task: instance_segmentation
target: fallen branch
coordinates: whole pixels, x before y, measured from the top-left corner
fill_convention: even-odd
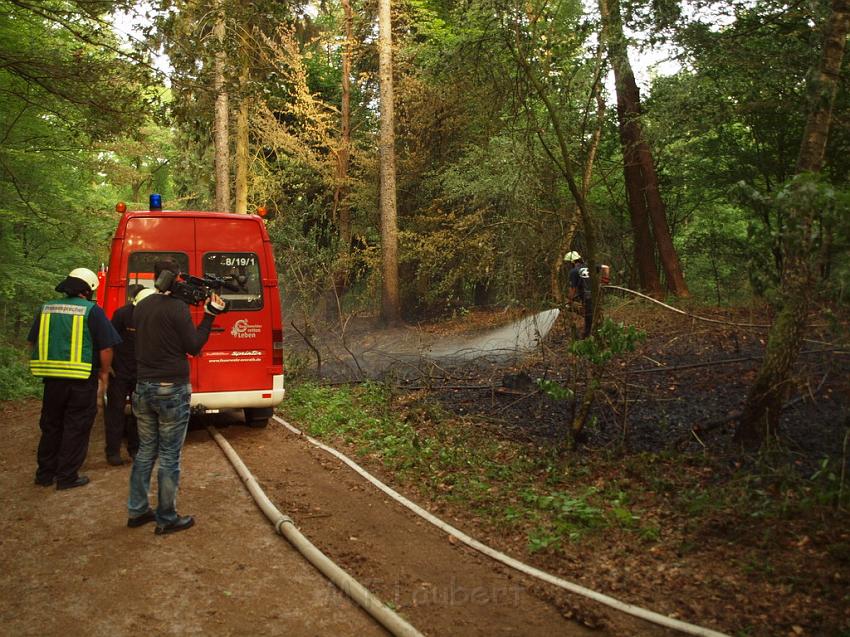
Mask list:
[[[630,374],[640,374],[673,371],[703,367],[714,366],[742,362],[762,360],[759,355],[758,357],[745,357],[730,359],[723,359],[670,367],[645,368],[634,370],[626,370],[617,373],[621,375]]]
[[[648,300],[674,312],[702,321],[741,327],[768,328],[771,325],[746,323],[736,323],[728,321],[704,317],[692,314],[669,305],[642,293],[623,287],[612,285],[604,285],[603,288],[610,289],[614,289],[629,293]]]
[[[638,374],[653,373],[665,371],[675,371],[687,369],[719,365],[751,361],[759,361],[763,359],[763,355],[755,356],[726,359],[721,359],[677,366],[669,367],[643,368],[632,370],[626,370],[616,373],[621,374]],[[843,349],[822,349],[818,350],[801,351],[800,355],[806,355],[824,353],[850,353]]]
[[[305,334],[300,331],[294,321],[291,321],[290,324],[295,330],[302,338],[305,342],[314,352],[316,356],[317,360],[317,374],[320,374],[321,370],[321,355],[319,351]]]
[[[506,405],[500,407],[496,412],[497,413],[502,412],[519,403],[535,395],[539,394],[542,390],[537,389],[520,397]]]
[[[738,327],[745,327],[765,329],[769,329],[772,325],[763,324],[739,323],[723,320],[710,318],[697,315],[679,309],[662,302],[649,296],[633,290],[619,286],[611,285],[604,285],[603,288],[618,290],[629,293],[657,304],[673,312],[701,321]],[[809,339],[802,339],[806,342],[829,345],[835,344]],[[813,324],[809,327],[815,327]]]

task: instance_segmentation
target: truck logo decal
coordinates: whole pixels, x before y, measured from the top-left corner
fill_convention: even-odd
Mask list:
[[[262,331],[262,326],[258,324],[250,324],[247,319],[240,319],[235,322],[230,332],[235,338],[244,339],[251,339],[256,338],[258,334]]]
[[[233,350],[231,351],[219,351],[205,352],[204,355],[208,363],[235,363],[258,362],[262,362],[263,358],[264,352],[260,350]]]

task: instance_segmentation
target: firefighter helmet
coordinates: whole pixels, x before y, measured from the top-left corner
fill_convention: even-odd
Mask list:
[[[68,275],[69,278],[74,278],[79,279],[86,283],[92,291],[96,290],[98,286],[98,279],[96,274],[87,268],[74,268]]]

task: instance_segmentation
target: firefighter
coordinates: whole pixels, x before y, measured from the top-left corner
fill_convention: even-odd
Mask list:
[[[584,323],[583,338],[588,338],[591,332],[593,317],[593,302],[591,292],[590,270],[579,253],[575,251],[570,251],[564,257],[564,261],[572,265],[569,274],[568,304],[571,308],[573,302],[577,297],[583,304]],[[609,266],[603,265],[595,268],[600,277],[601,285],[607,285],[609,281]]]
[[[114,346],[122,341],[103,311],[91,298],[98,285],[97,275],[87,268],[76,268],[54,290],[65,294],[66,298],[45,303],[38,310],[27,338],[32,348],[30,367],[32,374],[43,378],[44,388],[40,422],[41,436],[37,452],[37,468],[35,484],[46,487],[55,484],[58,491],[88,485],[89,478],[78,473],[86,457],[90,433],[97,411],[98,382],[107,387]]]
[[[144,289],[142,285],[134,284],[128,287],[127,304],[115,310],[111,322],[123,341],[115,348],[112,364],[110,383],[106,392],[107,402],[104,411],[106,458],[109,465],[119,466],[125,463],[121,457],[121,440],[126,437],[127,452],[131,458],[135,457],[139,444],[136,422],[134,416],[125,416],[125,408],[128,398],[132,393],[136,383],[135,330],[133,319],[133,311],[137,295]]]
[[[577,298],[583,303],[584,325],[583,338],[590,336],[592,324],[593,311],[591,295],[589,270],[579,253],[575,251],[570,251],[564,257],[564,261],[570,264],[571,268],[568,275],[568,306],[572,307],[573,302]]]

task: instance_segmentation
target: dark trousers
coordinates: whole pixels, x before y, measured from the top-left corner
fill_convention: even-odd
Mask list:
[[[38,446],[37,457],[38,466],[36,476],[38,480],[48,482],[54,478],[60,484],[74,482],[78,477],[78,472],[86,457],[91,429],[97,412],[97,394],[98,382],[96,376],[85,380],[59,379],[45,379],[42,409],[40,420],[41,438]]]
[[[125,406],[128,397],[132,396],[136,383],[136,378],[112,377],[108,385],[106,394],[107,404],[104,413],[106,446],[105,451],[107,456],[120,455],[122,440],[126,435],[127,443],[127,452],[134,457],[139,447],[139,441],[136,420],[132,414],[125,416]]]
[[[583,338],[587,338],[590,336],[591,332],[593,316],[593,308],[592,299],[583,299],[584,319],[584,329]]]

